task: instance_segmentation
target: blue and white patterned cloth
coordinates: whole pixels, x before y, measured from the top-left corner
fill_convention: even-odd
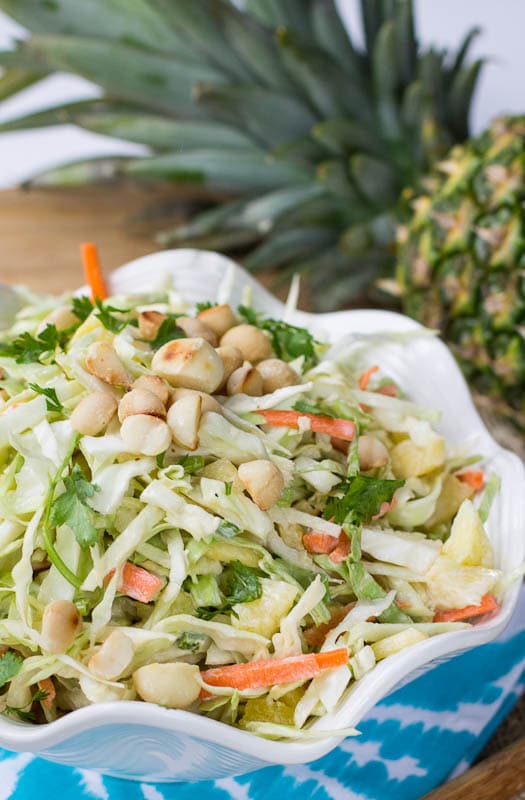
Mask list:
[[[294,800],[415,800],[468,767],[525,688],[525,590],[521,592],[520,602],[511,624],[499,640],[459,656],[447,663],[439,666],[387,697],[369,713],[359,726],[362,736],[346,740],[323,759],[306,765],[267,768],[242,776],[198,783],[160,784],[141,784],[103,777],[95,773],[52,764],[27,754],[15,754],[0,750],[0,800],[54,800],[58,797],[64,800],[194,800],[196,791],[199,800],[261,800],[277,796]]]

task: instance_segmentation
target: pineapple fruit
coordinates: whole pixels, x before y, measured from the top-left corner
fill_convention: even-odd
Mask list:
[[[436,609],[459,608],[479,604],[483,596],[493,589],[500,574],[497,570],[493,569],[494,560],[492,547],[478,513],[470,499],[464,499],[453,521],[449,537],[444,544],[440,554],[426,575],[428,594]]]
[[[405,439],[395,445],[391,452],[391,459],[394,475],[398,478],[404,479],[423,476],[442,466],[445,460],[445,444],[442,437],[433,435],[424,446],[419,446],[409,439]]]
[[[449,537],[442,547],[442,554],[450,558],[458,564],[468,566],[475,566],[492,567],[494,562],[492,546],[484,529],[483,524],[470,499],[465,499],[454,519]]]
[[[437,163],[429,177],[424,182],[424,190],[409,197],[414,214],[408,224],[398,229],[398,259],[397,278],[405,311],[428,326],[439,330],[452,348],[470,382],[481,394],[494,396],[493,409],[525,428],[525,343],[523,301],[525,285],[525,116],[499,118],[478,138],[453,148],[445,159]]]
[[[297,595],[297,588],[286,582],[261,578],[262,593],[261,597],[251,602],[240,603],[234,606],[231,621],[233,626],[256,633],[269,638],[279,630],[281,620],[291,609]]]
[[[1,53],[0,100],[56,71],[75,73],[99,85],[103,97],[65,104],[3,124],[1,131],[67,123],[150,147],[149,155],[76,164],[48,174],[46,182],[86,182],[120,175],[198,184],[229,195],[215,195],[221,204],[162,236],[165,243],[223,250],[242,249],[248,268],[304,269],[310,277],[312,302],[324,310],[343,305],[369,285],[378,271],[392,264],[397,202],[403,187],[414,182],[451,145],[468,137],[468,113],[482,61],[467,62],[472,31],[455,54],[419,45],[415,31],[412,0],[360,0],[366,45],[357,48],[343,24],[334,0],[247,0],[241,5],[231,0],[81,0],[0,0],[0,7],[32,33],[11,52]]]

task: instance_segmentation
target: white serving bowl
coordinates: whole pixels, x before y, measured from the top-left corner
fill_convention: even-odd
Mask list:
[[[137,701],[94,705],[77,710],[48,725],[33,726],[0,717],[0,746],[11,750],[32,752],[50,760],[119,777],[143,781],[196,781],[243,773],[273,764],[294,764],[312,761],[332,750],[342,739],[338,736],[301,743],[273,742],[192,713],[162,708]],[[473,450],[483,456],[488,470],[496,472],[502,479],[502,488],[492,507],[488,529],[499,567],[510,571],[525,559],[525,469],[516,455],[500,447],[489,434],[473,405],[466,384],[448,348],[432,335],[402,340],[393,335],[388,342],[379,339],[369,363],[378,363],[405,388],[415,401],[442,410],[441,432],[452,442],[471,441]],[[398,686],[459,652],[494,640],[508,624],[518,599],[518,582],[506,592],[501,611],[470,629],[436,636],[386,659],[354,686],[340,710],[319,720],[317,726],[331,731],[357,725],[370,708]],[[282,317],[285,307],[239,266],[219,254],[186,249],[156,253],[136,260],[116,271],[111,278],[111,289],[116,292],[151,290],[165,274],[173,277],[175,286],[189,302],[212,299],[226,276],[232,281],[230,301],[234,307],[241,303],[244,288],[251,286],[255,308],[275,317]],[[417,330],[420,326],[408,317],[385,311],[367,310],[318,314],[295,311],[287,318],[334,342],[349,334],[401,333]]]

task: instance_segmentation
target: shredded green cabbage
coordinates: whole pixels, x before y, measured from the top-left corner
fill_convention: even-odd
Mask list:
[[[380,355],[384,337],[354,337],[328,348],[305,329],[258,314],[248,303],[233,311],[239,324],[248,323],[264,352],[289,364],[284,385],[263,382],[249,394],[228,394],[227,376],[208,342],[201,341],[201,366],[178,323],[179,315],[202,314],[201,323],[214,314],[214,302],[190,307],[168,284],[148,295],[115,297],[93,305],[88,298],[49,298],[8,290],[0,309],[0,571],[0,648],[6,648],[4,682],[29,697],[24,719],[45,722],[89,703],[142,699],[183,708],[272,739],[312,739],[355,734],[354,729],[325,730],[317,719],[338,710],[352,687],[374,669],[377,661],[427,637],[465,628],[477,621],[476,607],[465,621],[462,610],[495,593],[497,600],[521,571],[505,576],[494,563],[492,548],[484,528],[500,479],[490,475],[477,513],[471,501],[476,490],[452,476],[480,459],[465,442],[448,446],[435,429],[440,412],[414,404],[395,379],[379,370],[364,383],[359,377]],[[144,408],[133,408],[145,430],[162,432],[158,447],[146,433],[131,437],[120,402],[139,377]],[[159,670],[168,664],[175,686],[181,666],[194,676],[189,698],[166,696]],[[204,392],[181,422],[178,399],[199,388]],[[121,370],[112,374],[92,356],[103,344]],[[40,681],[51,679],[55,692],[45,707],[33,692]],[[293,659],[286,678],[269,679],[263,660],[282,670]],[[77,322],[62,331],[54,325],[59,308]],[[321,667],[323,653],[343,653],[336,668]],[[245,367],[253,367],[245,339],[238,341]],[[182,447],[181,434],[193,428],[195,448]],[[216,687],[205,680],[210,669],[223,676]],[[216,301],[227,303],[231,274]],[[102,669],[100,665],[116,641],[121,643]],[[9,714],[7,694],[0,699],[0,709]],[[412,335],[389,341],[400,348]],[[145,692],[141,676],[147,674],[151,692]],[[146,326],[153,318],[159,322],[152,334]]]

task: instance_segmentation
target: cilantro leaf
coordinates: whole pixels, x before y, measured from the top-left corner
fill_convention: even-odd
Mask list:
[[[196,309],[199,313],[205,310],[207,310],[218,305],[215,301],[215,303],[209,301],[205,302],[198,302],[196,305]]]
[[[95,544],[98,538],[98,532],[93,523],[94,511],[87,505],[86,500],[93,496],[99,487],[87,481],[80,467],[76,464],[69,475],[64,478],[65,491],[55,499],[51,510],[50,521],[55,527],[65,524],[71,528],[80,546],[84,549],[91,545]]]
[[[367,522],[374,516],[380,512],[382,502],[391,502],[395,491],[405,484],[403,480],[396,480],[380,479],[363,475],[357,475],[347,479],[340,487],[344,493],[342,498],[329,498],[322,515],[327,519],[332,519],[337,524],[343,525],[346,521],[356,524]]]
[[[42,689],[37,689],[39,690],[36,690],[32,697],[32,702],[40,702],[46,700],[48,696],[48,692],[47,691]]]
[[[65,414],[65,409],[59,400],[55,389],[51,388],[44,388],[30,382],[28,385],[35,393],[46,397],[46,407],[48,411],[63,414]]]
[[[210,603],[198,605],[196,612],[198,617],[204,619],[212,619],[216,614],[229,611],[238,603],[250,602],[261,597],[263,587],[255,569],[243,565],[240,561],[235,560],[231,562],[223,574],[221,581],[221,590],[224,600],[221,604],[218,596]],[[189,589],[195,602],[195,584]],[[200,576],[199,582],[204,577],[212,576]]]
[[[0,342],[0,354],[9,357],[14,358],[17,363],[31,363],[41,360],[44,356],[48,356],[55,353],[57,347],[63,347],[69,336],[70,330],[58,331],[55,325],[47,325],[45,329],[35,336],[25,332],[10,342]]]
[[[222,590],[226,596],[226,600],[223,606],[223,610],[230,610],[235,604],[254,601],[262,596],[262,585],[256,571],[252,568],[244,565],[239,561],[236,560],[231,562],[225,573],[223,581]]]
[[[168,314],[166,318],[162,322],[159,328],[155,339],[150,342],[151,346],[155,351],[168,342],[174,340],[174,339],[185,338],[185,335],[181,328],[178,327],[176,321],[178,317],[183,316],[180,314]]]
[[[238,313],[247,323],[267,331],[270,335],[276,356],[286,361],[290,361],[302,355],[306,369],[314,366],[319,362],[315,347],[317,341],[307,329],[292,325],[280,320],[276,320],[271,318],[263,319],[251,308],[241,305],[238,309]]]
[[[82,296],[72,298],[72,312],[82,323],[87,319],[94,309],[94,305],[88,296],[84,295]]]
[[[123,320],[117,317],[113,316],[113,313],[118,313],[122,314],[129,313],[130,309],[121,309],[105,304],[98,298],[95,300],[97,311],[95,315],[106,329],[115,334],[119,333],[129,324],[130,320],[128,319]]]
[[[23,658],[12,650],[9,650],[0,657],[0,689],[7,683],[11,681],[19,672],[23,663]]]
[[[239,305],[238,310],[239,315],[249,324],[259,326],[259,317],[255,311],[251,307],[243,305]]]
[[[29,723],[35,721],[35,714],[31,711],[27,711],[22,708],[6,705],[4,712],[5,714],[17,717],[20,721]]]

